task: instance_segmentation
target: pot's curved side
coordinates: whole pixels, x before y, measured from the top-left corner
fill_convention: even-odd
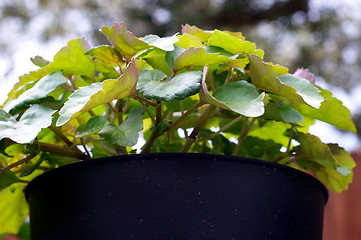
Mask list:
[[[82,239],[92,240],[107,239],[163,239],[196,240],[204,239],[211,240],[240,239],[255,240],[266,239],[321,240],[324,206],[327,200],[327,190],[319,181],[307,174],[285,166],[256,160],[215,155],[189,154],[146,154],[114,157],[92,160],[63,167],[42,175],[29,184],[26,194],[30,207],[30,217],[32,240],[59,239],[75,240]]]

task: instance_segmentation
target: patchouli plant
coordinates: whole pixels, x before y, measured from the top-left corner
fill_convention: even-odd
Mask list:
[[[22,190],[31,179],[44,172],[71,162],[113,155],[156,152],[180,152],[211,153],[249,157],[282,164],[312,172],[331,189],[338,192],[345,190],[352,179],[352,169],[355,164],[349,153],[336,144],[324,144],[318,137],[308,133],[309,126],[320,120],[347,131],[356,132],[349,110],[328,91],[316,85],[313,74],[304,69],[299,69],[293,74],[285,67],[262,61],[264,52],[238,32],[230,32],[217,30],[207,31],[188,25],[183,26],[181,33],[168,37],[148,35],[140,39],[128,31],[123,23],[117,23],[109,28],[105,26],[100,30],[109,40],[109,45],[91,47],[85,39],[73,39],[56,54],[53,61],[48,61],[38,56],[32,59],[38,70],[22,76],[9,94],[6,102],[0,112],[0,232],[17,232],[27,215],[27,209]]]

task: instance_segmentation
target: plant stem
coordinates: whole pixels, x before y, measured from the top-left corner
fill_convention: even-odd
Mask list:
[[[49,152],[52,153],[68,156],[81,160],[87,159],[87,155],[83,153],[79,150],[74,150],[66,148],[56,145],[45,143],[39,142],[37,143],[39,151]]]
[[[283,153],[277,157],[270,161],[276,163],[283,159],[284,158],[290,155],[289,152],[290,152],[291,144],[292,138],[293,140],[294,125],[291,125],[289,139],[287,147],[287,150]]]
[[[123,99],[121,99],[117,101],[118,105],[118,125],[121,125],[123,121]]]
[[[200,102],[198,103],[191,108],[187,110],[184,114],[171,124],[169,125],[165,131],[168,131],[172,129],[178,125],[180,123],[190,114],[200,107],[204,105],[206,103]]]
[[[61,131],[52,125],[51,126],[50,124],[49,129],[52,131],[62,140],[69,146],[72,146],[73,144],[73,142],[68,139]]]
[[[158,106],[157,105],[156,103],[150,101],[135,94],[131,94],[131,98],[132,97],[137,100],[141,102],[143,102],[154,107]]]
[[[185,144],[181,150],[182,153],[184,153],[188,152],[196,137],[199,132],[209,118],[210,114],[211,114],[215,107],[213,105],[209,105],[207,109],[205,111],[201,116],[199,120],[193,130],[189,137],[187,139]]]
[[[247,121],[248,123],[247,117],[245,121],[243,124],[242,129],[240,133],[240,135],[238,139],[238,142],[235,149],[234,150],[232,154],[234,156],[238,155],[240,148],[242,144],[248,133],[252,127],[256,119],[254,117],[252,120],[247,126]]]
[[[225,84],[229,83],[230,81],[230,80],[232,73],[233,68],[230,66],[229,69],[225,82]]]
[[[1,174],[7,171],[20,165],[30,161],[31,160],[39,154],[37,153],[33,153],[28,156],[16,162],[6,166],[0,169],[0,174]]]
[[[208,140],[218,135],[222,132],[224,131],[238,122],[245,117],[241,115],[239,116],[227,124],[225,125],[216,132],[212,133],[212,134],[205,138],[203,139]]]
[[[157,101],[156,110],[156,117],[154,127],[152,132],[149,138],[145,144],[142,149],[141,154],[144,153],[148,153],[150,150],[154,142],[158,135],[158,126],[161,121],[161,110],[162,106],[161,105],[161,101]]]

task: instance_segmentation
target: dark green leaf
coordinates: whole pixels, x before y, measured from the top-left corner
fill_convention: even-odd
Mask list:
[[[168,77],[164,79],[162,79],[166,76],[162,72],[154,70],[145,70],[141,72],[137,88],[141,91],[146,98],[165,101],[182,100],[186,98],[199,92],[202,72],[196,71],[186,72],[179,74],[172,78]]]
[[[95,134],[109,124],[105,116],[96,115],[96,116],[91,117],[85,126],[83,133],[75,136],[77,138],[82,138],[90,135]]]
[[[9,170],[3,173],[0,173],[0,192],[4,189],[13,184],[14,183],[19,182],[19,180],[16,176],[12,171]]]
[[[145,109],[141,108],[133,108],[129,113],[127,117],[122,124],[118,126],[110,124],[105,127],[98,133],[100,136],[105,138],[105,140],[111,144],[118,144],[122,146],[132,146],[136,144],[139,136],[137,133],[143,129],[142,115]]]
[[[33,173],[47,157],[48,155],[47,153],[43,152],[39,159],[33,164],[32,165],[28,167],[23,170],[22,171],[19,176],[21,179],[21,177],[25,177]]]
[[[8,141],[8,139],[4,139],[6,138],[0,140],[0,154],[1,154],[6,157],[9,158],[11,158],[14,157],[6,153],[6,151],[5,151],[7,147],[6,141]]]

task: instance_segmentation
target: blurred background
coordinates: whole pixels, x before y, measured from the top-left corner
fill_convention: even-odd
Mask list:
[[[316,76],[316,84],[334,92],[334,96],[341,100],[350,110],[358,128],[361,128],[361,2],[357,0],[181,0],[65,0],[61,1],[49,0],[0,0],[0,105],[6,100],[7,94],[19,76],[37,68],[31,63],[30,58],[39,55],[51,61],[57,51],[73,38],[85,37],[93,46],[107,42],[99,30],[104,25],[111,26],[114,22],[124,21],[128,29],[138,37],[151,33],[161,36],[172,35],[180,30],[182,24],[188,23],[204,29],[217,29],[243,32],[247,39],[256,43],[258,48],[265,50],[265,60],[287,66],[292,74],[298,67],[309,68]],[[361,171],[357,167],[354,181],[349,191],[338,195],[331,193],[325,216],[325,240],[361,240],[361,208],[356,206],[361,203]],[[360,137],[353,134],[347,134],[320,122],[311,131],[326,142],[336,142],[353,153],[360,166]]]

